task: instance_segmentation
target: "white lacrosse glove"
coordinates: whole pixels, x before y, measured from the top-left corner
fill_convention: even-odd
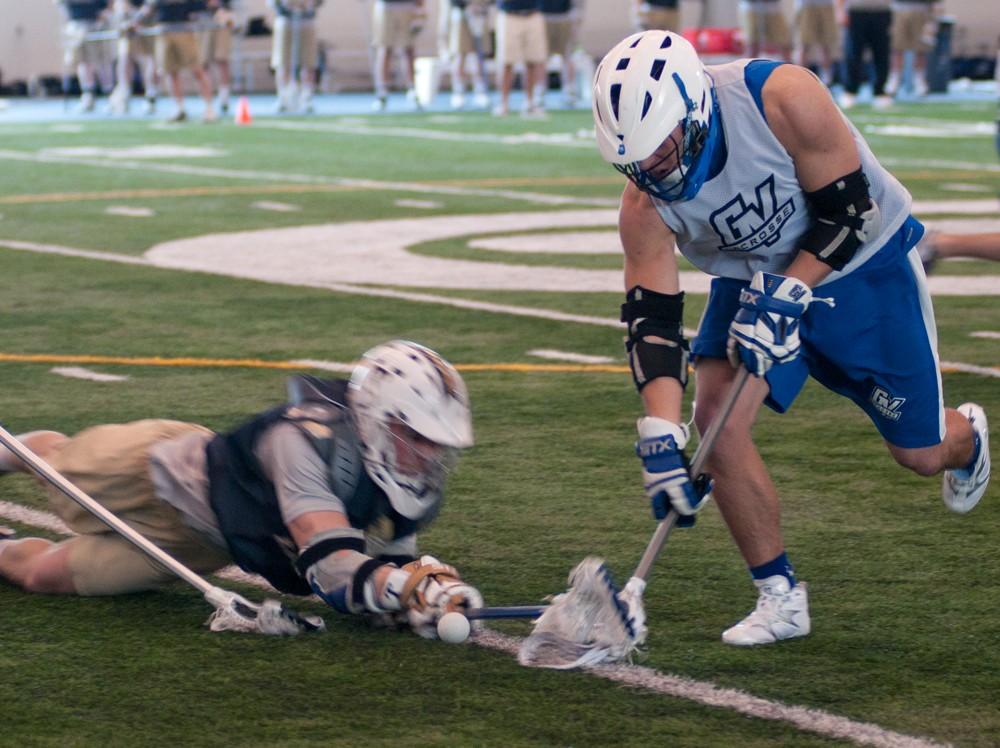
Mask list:
[[[483,607],[483,597],[477,589],[463,582],[455,568],[442,563],[432,556],[427,555],[401,568],[410,574],[399,597],[412,631],[425,638],[438,639],[437,622],[445,613]]]
[[[740,308],[730,325],[727,354],[731,364],[736,368],[743,364],[754,376],[763,377],[772,365],[791,361],[798,357],[800,350],[799,326],[802,315],[813,301],[820,301],[834,305],[833,299],[814,299],[811,289],[801,280],[780,275],[758,271],[753,277],[750,286],[740,293]]]
[[[645,492],[649,498],[655,519],[664,520],[671,505],[679,516],[678,526],[684,527],[694,525],[694,515],[701,509],[710,494],[711,486],[707,479],[695,482],[689,472],[689,463],[683,451],[689,438],[687,426],[656,417],[642,417],[637,423],[639,438],[635,449],[643,464],[642,474]]]

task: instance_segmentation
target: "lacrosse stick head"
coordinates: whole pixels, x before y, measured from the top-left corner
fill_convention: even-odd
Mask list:
[[[205,623],[212,632],[236,631],[278,636],[289,636],[325,630],[325,623],[320,616],[303,616],[287,608],[277,600],[266,600],[260,604],[254,604],[237,594],[218,588],[213,588],[204,596],[216,609]]]
[[[602,559],[589,556],[570,573],[568,590],[554,597],[551,604],[535,623],[533,631],[522,643],[518,658],[521,665],[557,669],[569,669],[625,660],[645,641],[646,629],[642,598],[645,582],[634,576],[623,590],[619,590]]]

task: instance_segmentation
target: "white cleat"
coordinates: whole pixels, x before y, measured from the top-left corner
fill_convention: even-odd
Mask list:
[[[942,489],[942,497],[945,504],[951,511],[964,514],[973,509],[983,496],[989,483],[990,473],[989,435],[986,414],[981,407],[973,403],[966,403],[958,406],[957,410],[967,417],[974,431],[978,447],[978,455],[971,470],[945,470]]]
[[[760,593],[755,610],[740,622],[722,633],[723,642],[736,646],[750,646],[773,643],[781,640],[807,636],[811,630],[811,623],[808,608],[808,595],[805,583],[799,583],[791,589],[788,581],[783,575],[775,575],[764,580],[755,581]]]

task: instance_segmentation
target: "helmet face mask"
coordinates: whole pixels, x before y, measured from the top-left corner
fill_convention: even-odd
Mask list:
[[[439,502],[448,473],[457,460],[458,451],[473,444],[467,389],[459,373],[435,352],[410,341],[392,341],[367,351],[351,375],[348,397],[360,440],[365,468],[371,478],[386,494],[395,510],[409,519],[420,519]]]
[[[603,157],[629,178],[638,188],[664,201],[688,200],[696,195],[707,173],[705,153],[715,106],[711,80],[693,48],[683,37],[667,31],[648,31],[630,36],[611,50],[598,67],[594,81],[593,110],[598,143]]]

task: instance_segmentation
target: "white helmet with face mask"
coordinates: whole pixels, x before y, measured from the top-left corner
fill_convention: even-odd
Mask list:
[[[456,460],[459,450],[473,445],[473,437],[467,389],[457,370],[432,350],[410,341],[395,340],[369,349],[354,369],[348,386],[348,398],[361,442],[363,459],[367,473],[386,494],[394,509],[408,519],[419,519],[438,503],[448,472]]]
[[[664,201],[690,200],[698,192],[708,172],[709,159],[705,148],[716,111],[712,81],[692,45],[680,35],[668,31],[652,30],[631,35],[618,44],[605,56],[595,73],[593,91],[593,113],[598,143],[602,156],[644,191]],[[656,153],[657,162],[639,166]]]

